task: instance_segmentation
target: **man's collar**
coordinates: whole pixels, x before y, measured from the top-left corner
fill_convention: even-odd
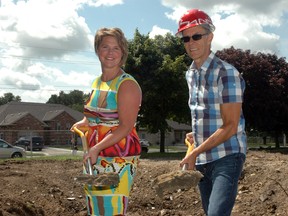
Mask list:
[[[202,70],[206,71],[209,67],[210,64],[215,56],[215,53],[212,51],[211,51],[208,57],[199,69],[199,71]],[[189,69],[194,70],[198,70],[196,67],[196,65],[194,61],[193,60],[192,64],[191,64]]]

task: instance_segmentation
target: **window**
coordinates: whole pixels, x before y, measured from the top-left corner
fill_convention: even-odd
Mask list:
[[[175,131],[174,135],[175,133],[175,141],[177,142],[181,142],[183,139],[183,132],[181,131]]]
[[[66,130],[70,130],[71,126],[71,124],[70,123],[66,123]]]
[[[56,130],[61,130],[61,123],[59,122],[57,122],[56,126]]]

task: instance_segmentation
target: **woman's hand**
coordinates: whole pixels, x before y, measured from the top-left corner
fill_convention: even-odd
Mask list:
[[[93,165],[96,164],[100,151],[98,147],[100,147],[96,145],[94,146],[88,150],[87,154],[84,155],[84,161],[82,161],[86,164],[88,162],[88,158],[90,158],[90,162],[92,166]]]
[[[81,130],[86,130],[84,129],[88,128],[88,121],[86,117],[85,117],[80,121],[79,121],[74,124],[73,125],[70,129],[70,131],[74,132],[74,129],[75,127]]]

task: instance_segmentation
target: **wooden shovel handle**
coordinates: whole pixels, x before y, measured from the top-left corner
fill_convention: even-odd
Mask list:
[[[191,144],[187,138],[185,139],[185,143],[188,148],[187,147],[186,157],[194,148],[194,143]]]
[[[87,153],[88,149],[87,137],[85,136],[84,132],[79,129],[76,127],[74,127],[73,130],[80,136],[82,143],[84,153]]]
[[[194,149],[194,143],[191,144],[187,138],[185,139],[185,143],[187,147],[186,156]],[[188,164],[184,164],[182,168],[182,170],[187,170],[188,168]]]
[[[89,147],[88,148],[87,138],[84,133],[84,132],[79,129],[76,127],[74,127],[73,130],[80,136],[82,143],[84,154],[88,153]],[[87,160],[86,167],[87,170],[88,168],[88,172],[91,176],[92,174],[92,167],[91,162],[89,157]]]

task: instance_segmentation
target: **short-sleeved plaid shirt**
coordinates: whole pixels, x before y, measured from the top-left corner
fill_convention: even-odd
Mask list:
[[[192,123],[192,131],[196,148],[200,145],[219,128],[223,125],[220,110],[220,104],[229,103],[243,103],[243,95],[245,87],[245,83],[240,73],[231,65],[216,57],[212,51],[208,58],[199,70],[197,70],[193,62],[192,63],[189,69],[186,73],[186,78],[189,89],[189,99],[188,103],[191,111]],[[196,165],[205,164],[216,160],[230,154],[240,152],[246,154],[246,145],[245,122],[242,110],[237,133],[225,142],[210,150],[199,155],[196,161]]]

